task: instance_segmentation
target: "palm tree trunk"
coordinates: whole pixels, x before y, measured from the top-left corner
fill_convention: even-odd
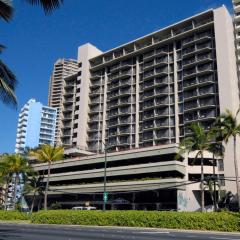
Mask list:
[[[47,210],[47,202],[48,190],[49,186],[50,172],[51,162],[49,162],[48,165],[48,174],[46,186],[45,190],[44,201],[44,210]]]
[[[239,179],[238,164],[237,160],[236,145],[236,137],[235,135],[233,139],[234,141],[234,162],[235,168],[236,184],[237,194],[238,206],[240,212],[240,192]]]
[[[204,162],[202,161],[204,161],[203,157],[203,153],[201,153],[201,212],[204,212],[204,171],[203,166]]]
[[[8,181],[7,179],[5,188],[4,201],[5,201],[4,204],[4,209],[7,210],[8,195],[9,185],[9,179]]]
[[[17,178],[18,174],[16,172],[15,175],[14,187],[14,191],[13,206],[15,211],[16,207],[16,203],[17,189],[17,185],[18,183]]]
[[[36,191],[34,191],[34,193],[32,201],[30,213],[34,212],[33,211],[35,199],[36,195]]]
[[[213,199],[214,209],[215,213],[217,211],[217,207],[216,192],[216,181],[215,176],[216,176],[215,172],[215,168],[216,162],[215,155],[213,152],[213,181],[214,187],[213,194],[214,198]]]

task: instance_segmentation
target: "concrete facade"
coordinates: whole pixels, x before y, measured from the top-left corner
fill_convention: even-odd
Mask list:
[[[39,102],[31,98],[24,106],[21,110],[19,117],[17,130],[17,134],[15,150],[16,153],[23,153],[24,149],[28,147],[30,148],[34,148],[42,144],[48,144],[52,145],[54,144],[56,117],[57,114],[56,109],[50,107],[44,106]]]
[[[66,88],[65,87],[66,83],[64,78],[73,74],[77,73],[78,69],[78,65],[76,60],[70,59],[58,59],[54,65],[52,76],[50,77],[49,86],[48,105],[57,109],[56,133],[55,138],[55,144],[58,145],[62,145],[61,138],[61,133],[63,114],[64,105],[63,104],[64,98],[67,98],[67,101],[71,101],[71,95],[68,100],[67,96],[64,96]]]
[[[79,199],[87,199],[82,194],[89,194],[88,201],[102,204],[97,195],[103,192],[103,170],[104,156],[102,152],[106,151],[108,164],[107,173],[108,183],[107,191],[112,193],[111,197],[113,202],[118,194],[122,197],[128,193],[132,196],[127,201],[140,209],[144,204],[140,196],[138,204],[134,200],[136,196],[135,191],[145,191],[149,197],[147,205],[151,202],[151,195],[154,191],[157,203],[156,210],[161,207],[192,211],[200,208],[200,163],[191,165],[194,153],[182,156],[180,161],[175,161],[179,142],[191,133],[187,127],[194,122],[200,122],[207,131],[219,115],[227,109],[235,113],[239,106],[239,92],[234,37],[234,28],[231,17],[225,6],[209,10],[103,53],[91,44],[80,46],[78,52],[78,73],[65,79],[74,79],[78,91],[70,94],[75,95],[74,111],[69,122],[73,127],[69,133],[69,146],[87,150],[98,154],[82,157],[76,157],[77,153],[68,160],[53,164],[53,172],[50,179],[52,197],[66,197],[66,194],[77,194]],[[223,181],[234,177],[233,151],[231,141],[226,147],[225,159],[219,159],[217,166],[211,164],[212,156],[208,153],[204,153],[204,177],[212,176],[214,167],[221,182],[221,189],[236,193],[235,184],[231,181]],[[160,199],[161,194],[167,194],[168,190],[173,198],[171,205],[167,205],[164,199]],[[35,169],[43,173],[47,165],[34,165]],[[62,131],[62,137],[67,138],[66,134]]]

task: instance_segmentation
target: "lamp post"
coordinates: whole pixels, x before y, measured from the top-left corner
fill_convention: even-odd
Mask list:
[[[106,190],[106,185],[107,175],[106,177],[107,169],[107,153],[106,144],[103,142],[102,142],[104,146],[104,182],[103,197],[103,211],[106,211],[106,203],[108,199],[108,196]]]
[[[215,169],[216,161],[214,153],[213,154],[213,179],[214,183],[213,181],[214,187],[214,211],[216,212],[217,211],[216,200],[216,180],[215,175],[216,177]]]

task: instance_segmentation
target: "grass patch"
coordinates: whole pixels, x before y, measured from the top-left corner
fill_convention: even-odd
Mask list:
[[[138,227],[170,228],[175,229],[207,230],[214,231],[240,231],[240,214],[238,213],[223,212],[219,213],[202,213],[196,212],[192,213],[184,212],[168,212],[146,211],[108,211],[104,212],[100,211],[84,211],[62,210],[53,210],[49,211],[41,211],[32,215],[31,219],[32,223],[43,224],[89,225],[106,226],[115,226]]]
[[[30,216],[28,214],[19,212],[17,211],[5,211],[1,210],[0,213],[0,221],[13,221],[26,220],[30,220]]]

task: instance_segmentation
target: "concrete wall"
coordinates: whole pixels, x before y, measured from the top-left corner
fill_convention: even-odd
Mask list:
[[[77,146],[84,147],[86,147],[87,133],[88,108],[89,94],[90,75],[89,70],[90,68],[89,59],[94,57],[98,55],[102,52],[94,46],[88,43],[83,45],[78,48],[78,63],[79,63],[83,64],[81,68],[79,68],[79,73],[81,70],[81,74],[78,78],[78,80],[81,80],[80,95],[79,93],[80,101],[75,103],[77,107],[77,105],[79,106],[79,110],[74,113],[78,115],[78,119],[73,122],[78,123],[78,128],[73,131],[78,133],[77,134],[77,138],[73,139],[73,141],[77,143]]]
[[[222,114],[227,109],[231,110],[235,114],[239,106],[239,97],[237,72],[234,39],[234,32],[232,20],[231,16],[225,7],[214,10],[215,32],[217,58],[218,76],[219,90],[219,94],[220,110]],[[226,150],[224,160],[225,169],[224,170],[225,177],[234,177],[235,175],[233,157],[233,149],[232,138],[226,146]],[[235,193],[236,191],[235,183],[230,181],[226,181],[226,189]],[[239,151],[238,149],[238,162],[240,165]]]

